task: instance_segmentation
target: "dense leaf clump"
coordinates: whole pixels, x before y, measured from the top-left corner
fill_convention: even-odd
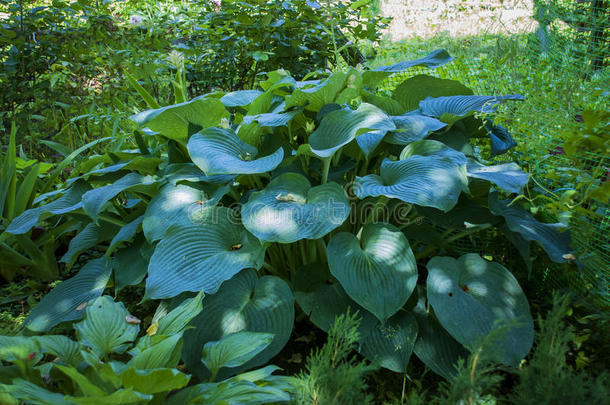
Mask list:
[[[329,331],[336,317],[351,309],[361,316],[355,348],[374,365],[405,374],[413,353],[441,377],[450,378],[456,374],[455,364],[491,334],[497,335],[491,356],[496,361],[515,367],[530,350],[533,340],[533,323],[526,296],[511,272],[500,263],[480,256],[481,252],[458,254],[454,242],[493,227],[498,238],[514,243],[528,266],[530,242],[535,240],[557,263],[572,260],[569,237],[561,224],[541,224],[514,201],[529,179],[515,164],[489,165],[472,145],[473,138],[499,139],[487,116],[500,104],[521,96],[477,96],[463,86],[419,75],[407,80],[409,87],[427,89],[388,97],[374,92],[383,79],[412,66],[434,68],[452,60],[442,49],[423,58],[373,70],[337,72],[317,80],[298,81],[282,70],[267,73],[253,90],[208,93],[191,100],[142,112],[132,118],[142,127],[133,135],[138,148],[93,156],[82,162],[63,188],[38,197],[39,206],[20,215],[9,225],[8,233],[27,235],[35,224],[73,222],[80,233],[71,241],[65,261],[70,267],[78,255],[95,246],[106,246],[106,252],[48,294],[25,322],[30,332],[46,332],[60,323],[83,317],[83,302],[101,302],[105,284],[112,278],[115,290],[145,283],[144,300],[169,299],[170,306],[181,305],[196,293],[204,294],[202,308],[185,329],[181,358],[196,381],[225,381],[243,370],[264,365],[286,345],[293,329],[296,308],[322,330]],[[188,401],[207,395],[208,384],[192,386],[175,397]],[[237,346],[241,338],[257,343],[258,350],[251,346],[227,355],[225,345]],[[120,347],[135,339],[136,334],[124,330]],[[102,346],[85,338],[86,354]],[[514,142],[507,132],[502,135],[508,146]]]

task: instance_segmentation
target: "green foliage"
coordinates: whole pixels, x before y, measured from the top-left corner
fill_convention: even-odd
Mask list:
[[[201,311],[203,293],[184,301],[169,312],[160,307],[151,326],[145,335],[137,339],[141,321],[130,314],[121,303],[116,303],[109,296],[102,296],[90,302],[84,301],[77,310],[85,313],[83,320],[74,325],[78,341],[60,335],[24,336],[0,336],[0,361],[7,364],[0,366],[0,395],[7,395],[15,400],[37,403],[78,404],[94,401],[115,401],[119,403],[165,403],[169,394],[185,387],[192,377],[177,369],[180,356],[182,336],[189,321]],[[287,399],[288,380],[270,375],[276,368],[271,367],[243,374],[223,382],[195,385],[180,393],[183,403],[218,403],[245,389],[254,400],[259,396],[278,401]],[[215,364],[214,369],[241,364],[267,344],[272,336],[267,334],[237,333],[216,342],[209,342],[204,349],[202,360],[207,364]],[[236,347],[243,347],[248,353],[235,352]],[[254,339],[259,336],[260,344],[252,346]],[[127,360],[122,354],[127,353],[131,357]]]
[[[138,113],[133,118],[142,128],[134,134],[138,148],[90,156],[79,163],[63,187],[38,197],[38,206],[13,219],[6,232],[22,236],[38,223],[74,223],[78,231],[61,260],[69,267],[88,248],[106,249],[105,258],[96,258],[46,296],[25,321],[28,329],[41,332],[67,320],[78,320],[83,314],[78,305],[101,295],[110,276],[117,289],[146,282],[144,299],[179,299],[187,292],[205,292],[203,309],[184,336],[183,361],[199,381],[229,378],[240,371],[265,364],[283,348],[290,336],[295,317],[294,302],[323,330],[328,330],[334,318],[350,308],[362,314],[357,350],[375,365],[405,374],[413,352],[444,376],[452,375],[456,359],[490,334],[502,332],[494,351],[497,359],[508,365],[517,365],[530,349],[533,326],[526,297],[511,273],[499,263],[490,263],[475,253],[461,256],[459,276],[447,273],[454,265],[452,242],[493,226],[525,253],[531,241],[537,241],[555,262],[570,261],[569,239],[560,225],[541,223],[513,202],[498,200],[497,186],[513,196],[525,186],[529,177],[515,165],[487,166],[470,145],[470,139],[495,139],[479,115],[493,113],[497,104],[519,96],[444,95],[445,83],[419,102],[419,110],[397,115],[383,109],[403,99],[378,95],[367,84],[417,65],[438,67],[452,58],[441,49],[425,57],[370,71],[339,71],[322,80],[299,82],[284,71],[269,72],[256,90],[205,94],[189,101]],[[224,347],[209,342],[240,338],[235,333],[265,333],[273,339],[237,362],[221,367],[216,360],[199,361],[201,351]],[[404,125],[410,116],[432,125],[423,130],[417,125]],[[445,229],[422,228],[422,223],[442,223]],[[99,342],[90,344],[106,355],[110,349]],[[418,279],[428,287],[414,294]],[[430,356],[434,348],[447,356]],[[443,333],[428,333],[428,325]]]
[[[247,88],[252,86],[258,73],[282,68],[288,70],[296,78],[303,78],[315,69],[340,63],[339,55],[349,64],[354,66],[364,61],[357,46],[363,40],[375,41],[379,39],[379,32],[389,20],[375,15],[371,10],[369,1],[283,1],[279,7],[275,1],[259,0],[238,1],[228,0],[217,7],[214,2],[201,2],[199,13],[186,17],[183,23],[194,24],[199,28],[195,32],[183,32],[184,37],[178,40],[178,48],[186,57],[186,79],[191,83],[191,91],[197,93],[218,87],[226,90]]]
[[[309,404],[313,403],[328,404],[372,404],[372,396],[366,393],[368,387],[363,378],[376,368],[360,360],[352,354],[355,349],[360,338],[358,330],[359,323],[358,314],[348,312],[337,317],[328,332],[328,341],[319,349],[312,351],[307,360],[306,370],[295,378],[295,403],[300,404]]]

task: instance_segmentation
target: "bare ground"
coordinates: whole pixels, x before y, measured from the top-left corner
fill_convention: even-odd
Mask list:
[[[381,0],[381,8],[383,15],[394,17],[387,32],[392,40],[397,40],[414,37],[428,38],[441,33],[447,33],[452,36],[462,36],[499,33],[516,33],[533,31],[537,25],[531,17],[533,13],[533,0],[387,0]]]

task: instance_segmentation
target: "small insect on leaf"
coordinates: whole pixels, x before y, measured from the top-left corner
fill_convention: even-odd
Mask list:
[[[33,352],[29,354],[28,353],[27,359],[30,361],[34,359],[36,354],[37,353]]]
[[[154,322],[148,327],[146,331],[147,335],[152,336],[156,335],[156,334],[158,330],[158,322]]]
[[[78,305],[76,309],[77,311],[81,311],[85,309],[87,306],[88,302],[86,301]]]
[[[253,155],[247,152],[243,153],[245,154],[240,155],[240,158],[245,161],[251,161],[253,157]]]
[[[570,253],[571,254],[565,254],[562,256],[565,260],[574,261],[577,259],[574,254]]]
[[[461,285],[461,289],[465,292],[469,292],[470,290],[467,285],[463,285],[462,287]]]
[[[240,242],[239,244],[235,244],[230,247],[231,252],[232,251],[235,251],[241,249],[243,245]]]
[[[134,316],[130,314],[127,314],[125,318],[127,323],[132,324],[140,324],[141,322],[141,320]]]

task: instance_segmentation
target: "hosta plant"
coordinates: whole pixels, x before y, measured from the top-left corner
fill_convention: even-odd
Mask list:
[[[249,398],[250,403],[264,403],[288,400],[291,383],[288,377],[272,376],[277,367],[270,366],[216,382],[212,381],[191,386],[178,393],[174,391],[186,387],[192,376],[177,369],[180,359],[183,335],[190,320],[202,310],[202,293],[185,300],[170,310],[167,305],[160,305],[145,334],[137,339],[141,321],[129,313],[122,303],[115,303],[110,296],[101,296],[90,302],[84,301],[77,310],[84,313],[84,319],[74,325],[77,341],[63,335],[25,336],[0,336],[0,360],[8,365],[0,367],[0,399],[16,404],[18,400],[28,403],[73,405],[78,404],[101,403],[133,404],[140,403],[185,403],[215,404],[230,399]],[[218,341],[207,342],[197,360],[211,369],[214,375],[221,369],[243,364],[266,348],[273,338],[272,334],[241,331],[226,336]],[[86,266],[106,266],[105,259],[96,259]],[[177,394],[168,398],[169,393]]]
[[[80,318],[79,305],[100,295],[110,285],[117,291],[129,285],[144,285],[144,300],[178,300],[203,291],[203,308],[184,333],[183,361],[196,380],[221,379],[268,362],[288,343],[296,314],[305,314],[319,329],[328,330],[336,316],[351,308],[360,315],[358,351],[377,365],[404,373],[413,353],[440,376],[451,377],[456,360],[477,347],[492,331],[502,330],[492,349],[496,360],[515,367],[529,351],[533,340],[533,324],[526,296],[510,271],[500,263],[479,256],[480,251],[461,254],[455,243],[494,228],[498,243],[513,243],[523,258],[520,267],[529,268],[533,240],[556,262],[574,260],[563,225],[540,223],[516,201],[529,178],[514,162],[489,166],[472,145],[473,138],[489,138],[494,153],[501,153],[515,144],[507,131],[486,119],[503,102],[522,99],[519,95],[478,96],[458,82],[419,74],[404,81],[390,97],[374,91],[385,78],[418,65],[432,69],[452,60],[443,49],[421,58],[371,70],[336,71],[323,80],[297,81],[284,71],[267,72],[254,90],[207,94],[182,103],[142,112],[132,117],[142,128],[134,136],[135,149],[92,157],[80,165],[65,187],[38,198],[43,204],[13,220],[6,232],[26,235],[36,223],[81,218],[80,230],[60,260],[70,266],[80,253],[93,247],[104,249],[112,267],[99,272],[87,267],[52,290],[32,312],[25,327],[43,333],[59,323]],[[199,360],[207,345],[239,331],[272,334],[269,345],[244,362],[219,369]]]

